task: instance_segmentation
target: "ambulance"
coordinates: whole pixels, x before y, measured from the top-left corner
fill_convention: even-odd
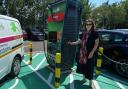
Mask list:
[[[20,71],[20,68],[21,62],[23,58],[24,51],[23,50],[23,39],[22,30],[20,24],[20,23],[17,19],[2,15],[0,15],[0,81],[4,76],[9,75],[12,77],[14,77],[18,75]]]

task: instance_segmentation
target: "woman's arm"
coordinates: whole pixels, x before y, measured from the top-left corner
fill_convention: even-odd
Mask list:
[[[68,42],[68,44],[73,45],[77,45],[81,43],[81,40],[79,38],[77,41],[73,42]]]
[[[99,44],[99,39],[98,37],[95,41],[95,42],[94,46],[92,50],[89,54],[88,58],[92,58],[94,53],[97,49]]]

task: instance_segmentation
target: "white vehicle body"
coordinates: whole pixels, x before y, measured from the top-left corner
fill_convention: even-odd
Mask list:
[[[18,20],[7,16],[1,15],[0,16],[0,79],[4,78],[3,77],[11,72],[12,67],[14,60],[14,59],[16,56],[20,58],[20,60],[22,60],[24,52],[23,49],[23,39],[22,30],[20,24]]]

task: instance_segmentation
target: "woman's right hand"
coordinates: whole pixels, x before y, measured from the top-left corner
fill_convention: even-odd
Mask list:
[[[69,42],[71,41],[67,42],[67,44],[72,45],[73,45],[73,42]]]
[[[80,42],[80,40],[78,40],[73,42],[69,41],[68,40],[67,44],[74,45],[78,45]]]

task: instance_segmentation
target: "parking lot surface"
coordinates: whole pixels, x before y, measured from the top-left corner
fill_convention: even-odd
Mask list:
[[[47,44],[47,41],[45,41],[45,43],[41,41],[39,42],[32,42],[33,44],[33,50],[32,65],[28,65],[29,61],[29,41],[25,41],[24,45],[25,55],[23,60],[21,64],[21,70],[19,74],[16,78],[12,79],[11,78],[7,76],[0,81],[0,89],[56,89],[54,86],[54,80],[55,78],[54,73],[51,69],[48,64],[44,53],[47,52],[45,48],[45,52],[44,50],[44,43],[46,48]],[[102,74],[97,76],[93,75],[95,76],[93,81],[92,88],[95,89],[128,89],[128,80],[117,75],[112,72],[103,69],[102,72]],[[61,76],[61,80],[60,87],[57,89],[90,89],[88,85],[89,85],[88,80],[87,82],[83,82],[81,81],[83,77],[81,74],[77,74],[75,71],[76,67],[75,64],[73,68],[72,68],[74,71],[70,73],[62,73]]]
[[[21,69],[20,73],[17,78],[12,79],[6,78],[6,80],[0,84],[0,89],[55,89],[54,84],[54,72],[53,72],[50,70],[44,54],[45,53],[33,53],[33,58],[32,65],[28,65],[29,61],[29,56],[30,55],[26,54],[23,61],[21,65]],[[119,79],[111,76],[111,74],[104,71],[102,72],[105,72],[100,75],[95,77],[95,80],[93,82],[93,89],[128,89],[128,82],[126,78],[126,80],[122,78],[123,79]],[[69,74],[62,74],[61,77],[61,83],[59,88],[57,89],[89,89],[89,83],[87,82],[83,82],[81,81],[83,76],[79,74],[75,73],[75,71]],[[74,65],[74,69],[76,68]],[[114,74],[113,76],[115,76]]]

